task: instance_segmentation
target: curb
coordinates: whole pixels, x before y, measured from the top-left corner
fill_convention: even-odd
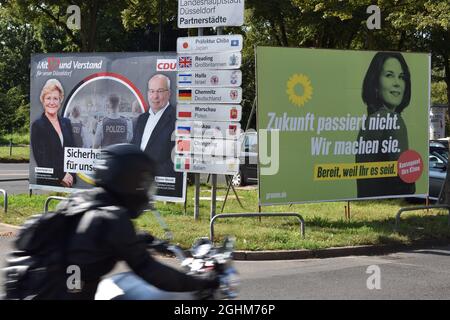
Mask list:
[[[275,260],[311,259],[318,259],[340,257],[346,256],[371,255],[382,255],[407,250],[414,250],[427,248],[437,246],[450,245],[450,240],[436,240],[434,241],[422,241],[414,243],[410,245],[403,244],[385,245],[369,245],[349,247],[337,247],[324,249],[310,250],[301,250],[257,251],[237,251],[233,252],[233,259],[237,261],[252,261]]]
[[[29,163],[29,159],[14,159],[4,158],[0,158],[0,163],[5,163],[3,164],[12,163]]]

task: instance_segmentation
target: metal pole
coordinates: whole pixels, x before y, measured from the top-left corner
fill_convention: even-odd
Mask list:
[[[216,213],[216,204],[217,180],[217,174],[212,174],[212,186],[211,203],[211,207],[210,218],[213,219]]]
[[[0,189],[0,193],[3,193],[4,197],[4,212],[7,213],[8,205],[8,198],[7,191],[3,189]]]
[[[248,130],[250,126],[251,120],[253,116],[254,112],[255,114],[256,103],[256,99],[255,97],[252,105],[252,107],[251,112],[248,119],[245,131],[249,131]]]
[[[195,173],[195,186],[194,205],[194,219],[197,220],[199,219],[199,211],[200,203],[199,205],[200,189],[200,175],[199,173]]]
[[[159,33],[158,48],[158,52],[161,52],[162,42],[162,0],[159,0]]]
[[[184,215],[188,214],[187,213],[187,208],[188,192],[188,183],[186,182],[185,198],[184,205]]]

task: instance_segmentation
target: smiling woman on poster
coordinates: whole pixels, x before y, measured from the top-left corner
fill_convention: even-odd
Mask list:
[[[31,128],[31,146],[34,158],[36,162],[36,166],[40,168],[47,168],[53,170],[45,170],[38,174],[37,179],[38,184],[68,187],[72,187],[74,183],[75,175],[64,172],[64,147],[73,147],[74,143],[71,123],[69,119],[64,118],[58,115],[64,96],[64,91],[60,82],[55,79],[49,79],[41,90],[40,99],[43,109],[42,116],[33,122]]]
[[[356,154],[356,163],[371,162],[398,161],[400,153],[409,149],[407,127],[401,113],[409,106],[411,95],[411,75],[407,64],[401,53],[393,52],[378,52],[374,56],[366,73],[363,84],[362,98],[367,107],[368,116],[366,121],[365,130],[360,130],[357,141],[372,141],[378,144],[378,152],[366,154]],[[415,183],[405,183],[398,176],[392,177],[361,179],[357,179],[357,187],[358,197],[370,197],[409,194],[415,193]],[[392,151],[383,150],[383,141],[394,141],[398,141],[398,146]],[[387,123],[390,118],[389,125],[376,127],[376,123]]]

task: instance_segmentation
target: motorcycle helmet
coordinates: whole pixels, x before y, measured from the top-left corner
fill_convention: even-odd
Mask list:
[[[96,186],[101,187],[113,195],[116,200],[122,205],[132,211],[133,218],[137,217],[143,210],[151,208],[150,203],[154,189],[154,174],[155,165],[154,161],[143,152],[135,145],[123,143],[109,146],[101,150],[101,156],[94,166],[95,173],[94,178]]]

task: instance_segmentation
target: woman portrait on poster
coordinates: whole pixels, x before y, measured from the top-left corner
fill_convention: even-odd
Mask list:
[[[72,187],[75,181],[75,175],[73,174],[64,172],[64,147],[74,147],[74,142],[72,128],[70,120],[62,117],[58,113],[61,107],[64,96],[64,91],[60,82],[56,79],[49,79],[41,90],[40,99],[43,109],[42,115],[31,124],[31,145],[32,151],[37,167],[48,168],[53,169],[53,173],[42,175],[36,180],[38,184]]]
[[[357,141],[373,141],[378,143],[378,152],[371,154],[356,154],[356,163],[373,162],[397,161],[401,153],[409,149],[407,126],[402,116],[402,112],[409,106],[411,95],[411,75],[407,64],[401,53],[393,52],[378,52],[374,56],[366,73],[363,84],[362,98],[367,107],[367,117],[364,130],[360,129]],[[415,184],[403,182],[398,176],[395,177],[357,179],[357,191],[358,197],[370,197],[394,195],[411,194],[415,192]],[[382,152],[382,142],[386,140],[398,140],[398,146],[396,152]],[[382,118],[391,120],[389,126],[383,129],[370,128],[368,124],[375,123]]]

